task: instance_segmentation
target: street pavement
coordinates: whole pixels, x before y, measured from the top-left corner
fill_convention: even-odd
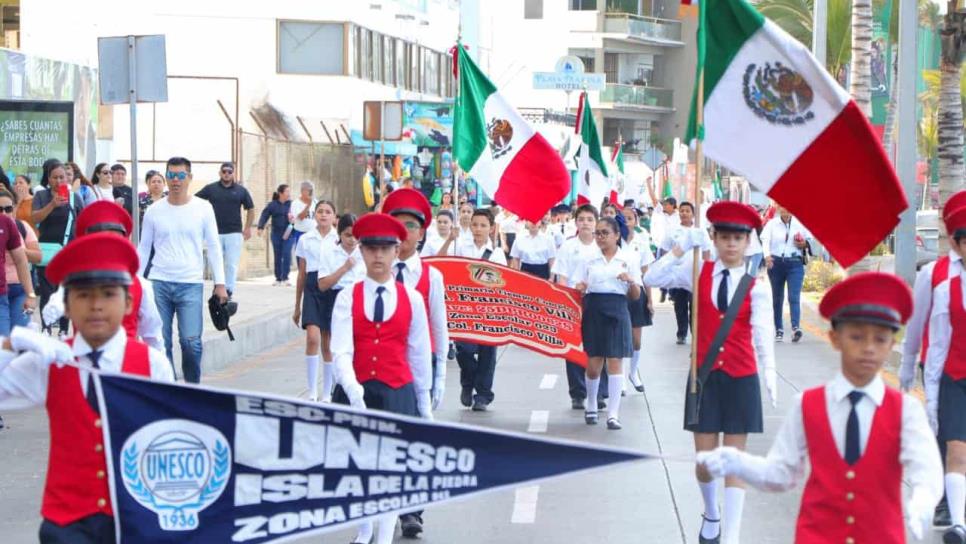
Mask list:
[[[580,411],[571,411],[563,363],[513,346],[500,349],[495,382],[496,399],[488,412],[476,413],[459,406],[458,366],[450,361],[444,407],[435,415],[438,419],[622,447],[667,456],[664,460],[642,462],[491,494],[429,509],[424,515],[426,531],[421,541],[428,544],[490,542],[513,543],[696,543],[702,509],[701,498],[693,476],[691,435],[681,429],[689,347],[675,345],[670,305],[658,305],[655,326],[645,329],[642,374],[647,388],[644,395],[630,389],[621,406],[622,431],[608,431],[603,424],[588,428]],[[9,428],[0,432],[0,534],[4,543],[35,542],[47,447],[46,416],[40,409],[2,414]],[[765,408],[765,433],[749,439],[749,451],[764,454],[797,391],[825,382],[836,370],[838,358],[821,335],[823,327],[811,309],[805,309],[806,335],[800,344],[778,343],[779,400],[777,409]],[[206,376],[204,382],[215,386],[306,397],[302,341],[295,339]],[[745,507],[742,541],[763,544],[792,542],[800,491],[778,495],[749,491]],[[329,535],[293,540],[299,543],[349,543],[355,530],[344,530]],[[933,531],[926,542],[940,543],[940,533]]]

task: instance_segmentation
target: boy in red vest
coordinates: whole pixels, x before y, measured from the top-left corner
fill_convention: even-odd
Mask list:
[[[752,276],[748,295],[737,301],[739,311],[731,329],[718,349],[711,347],[726,312],[747,272],[745,258],[752,231],[761,228],[761,218],[752,207],[737,202],[721,201],[708,208],[707,217],[714,229],[713,240],[718,260],[703,262],[697,289],[699,301],[697,308],[697,364],[708,373],[701,387],[697,424],[685,424],[685,429],[694,433],[695,450],[699,452],[712,450],[722,444],[743,450],[749,433],[763,433],[763,419],[759,377],[760,372],[774,407],[777,401],[774,341],[775,336],[771,292],[767,282],[758,282]],[[717,484],[711,474],[700,463],[695,469],[704,502],[703,520],[698,542],[736,544],[740,538],[740,526],[745,495],[744,484],[736,478],[725,479],[723,522],[717,503]],[[692,282],[690,266],[682,266],[682,259],[692,259],[690,248],[700,240],[685,240],[686,247],[677,246],[653,265],[643,279],[649,287],[690,286]]]
[[[906,542],[902,508],[903,480],[911,486],[910,498],[906,504],[910,531],[920,539],[932,520],[933,509],[942,494],[942,469],[939,452],[919,401],[885,385],[880,373],[894,346],[896,333],[913,312],[910,288],[897,276],[876,272],[859,274],[840,282],[825,295],[819,308],[821,315],[833,323],[828,336],[834,348],[841,353],[841,370],[830,383],[803,392],[784,421],[767,457],[759,457],[726,447],[699,454],[698,461],[715,476],[738,477],[759,490],[784,491],[795,487],[805,475],[806,459],[811,468],[798,517],[795,541],[799,543],[831,542],[896,544]]]
[[[133,277],[129,289],[134,310],[124,318],[122,324],[129,338],[138,339],[163,352],[162,322],[154,298],[150,281],[138,275]],[[97,232],[111,232],[127,239],[130,235],[132,228],[131,216],[120,206],[111,201],[97,201],[84,208],[77,218],[76,225],[76,237],[80,237]],[[64,297],[62,289],[57,296],[51,298],[43,312],[44,321],[50,323],[59,319],[64,313]]]
[[[145,376],[161,381],[173,381],[172,368],[163,354],[127,336],[122,326],[123,318],[133,310],[129,287],[138,268],[137,252],[129,241],[113,234],[97,233],[77,239],[58,252],[45,271],[51,283],[62,285],[66,296],[66,314],[72,322],[76,333],[66,353],[51,357],[44,353],[44,346],[11,359],[8,352],[0,353],[0,406],[9,403],[18,407],[46,404],[50,425],[50,450],[46,483],[41,511],[43,518],[39,536],[41,544],[102,544],[116,542],[99,408],[90,367]],[[4,349],[33,347],[18,345],[19,331],[3,344]],[[55,360],[74,360],[81,366],[49,366]]]
[[[400,243],[398,259],[392,264],[396,281],[417,290],[421,296],[427,312],[433,353],[432,358],[433,377],[431,393],[432,409],[436,410],[441,405],[445,389],[447,354],[449,346],[443,277],[440,271],[421,261],[417,248],[418,243],[423,239],[432,216],[430,203],[422,193],[414,189],[403,188],[393,191],[383,202],[382,211],[398,219],[407,228],[407,238]],[[422,512],[414,512],[400,517],[403,536],[416,539],[423,530]]]
[[[343,289],[337,297],[333,310],[331,347],[337,387],[333,397],[333,402],[431,419],[432,353],[425,303],[419,291],[396,280],[393,264],[398,259],[400,242],[408,237],[407,227],[391,216],[378,213],[370,213],[361,217],[353,227],[353,233],[359,241],[368,276],[350,288]],[[376,540],[379,544],[392,542],[396,516],[389,515],[376,518],[379,529]],[[372,534],[372,525],[364,522],[354,542],[368,542]]]
[[[945,544],[966,544],[966,467],[966,294],[963,285],[966,272],[960,267],[935,288],[929,324],[929,346],[924,371],[927,413],[932,427],[937,433],[940,444],[945,446],[945,489],[952,526],[944,534]],[[946,217],[946,228],[953,248],[961,255],[966,253],[966,204]]]
[[[900,385],[903,391],[909,391],[914,385],[917,363],[921,369],[926,361],[929,344],[929,319],[933,304],[934,290],[948,278],[956,276],[963,268],[963,254],[956,244],[951,244],[947,255],[941,256],[937,260],[924,265],[917,274],[913,290],[914,294],[914,308],[912,316],[906,326],[902,350],[903,354],[899,371]],[[948,219],[956,208],[966,207],[966,191],[960,191],[949,198],[942,211],[943,220],[949,233]],[[952,523],[945,495],[937,506],[934,519],[934,526],[948,526]],[[941,442],[940,449],[942,454],[946,448]]]

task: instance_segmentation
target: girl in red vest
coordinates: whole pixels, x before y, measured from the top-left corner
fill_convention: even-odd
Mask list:
[[[841,353],[841,372],[825,385],[808,390],[797,397],[767,456],[763,458],[727,447],[699,454],[698,461],[715,476],[737,477],[756,488],[768,491],[789,491],[803,479],[807,460],[812,469],[806,484],[797,523],[795,541],[799,543],[874,543],[895,544],[906,542],[902,508],[903,480],[911,486],[907,509],[908,525],[914,536],[921,539],[932,518],[933,510],[942,493],[942,465],[921,404],[915,399],[885,385],[880,373],[894,346],[896,333],[912,312],[911,290],[898,276],[881,273],[863,273],[849,278],[832,288],[822,300],[819,312],[833,324],[828,336],[834,348]]]
[[[761,218],[752,207],[737,202],[723,201],[710,206],[706,215],[714,230],[713,240],[718,260],[704,262],[697,287],[698,303],[694,310],[697,314],[697,365],[711,369],[701,387],[697,424],[686,424],[685,429],[694,433],[695,450],[699,452],[712,450],[722,444],[744,450],[748,433],[760,433],[764,430],[759,377],[760,370],[773,407],[777,404],[774,350],[774,325],[771,293],[767,282],[759,282],[752,278],[749,294],[743,300],[733,300],[739,285],[747,273],[744,257],[753,231],[761,228]],[[723,523],[717,504],[717,484],[711,474],[699,464],[696,473],[705,507],[699,543],[738,543],[745,494],[743,482],[735,478],[725,479]],[[682,266],[685,259],[692,259],[691,247],[700,244],[700,232],[679,241],[672,250],[653,265],[644,279],[646,285],[657,287],[686,285],[691,292],[691,266]],[[723,344],[715,349],[712,344],[727,310],[733,301],[739,305],[736,319]]]
[[[66,313],[78,334],[63,348],[53,348],[22,329],[16,331],[2,348],[29,351],[10,360],[13,354],[0,351],[0,407],[46,404],[50,426],[50,454],[41,513],[43,518],[39,536],[41,544],[104,544],[116,542],[101,423],[91,367],[146,376],[162,381],[173,381],[173,368],[162,353],[127,336],[121,322],[133,309],[129,287],[138,269],[137,250],[125,239],[110,233],[95,233],[76,239],[59,252],[45,270],[51,283],[62,285],[66,292]],[[55,360],[74,361],[81,366],[49,366]]]
[[[945,487],[951,526],[944,535],[944,544],[966,544],[966,523],[964,513],[966,509],[966,290],[963,285],[966,274],[961,267],[935,288],[929,327],[929,345],[924,371],[927,411],[932,429],[937,432],[940,443],[945,446],[945,460],[946,464]],[[957,253],[966,255],[966,204],[948,215],[946,222],[947,232]]]

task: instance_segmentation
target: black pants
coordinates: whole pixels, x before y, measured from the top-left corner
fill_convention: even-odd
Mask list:
[[[460,367],[460,381],[463,389],[475,390],[474,400],[489,404],[493,401],[494,395],[492,388],[494,379],[496,359],[496,347],[462,342],[456,342],[457,360]]]
[[[39,544],[115,544],[115,527],[113,518],[103,514],[94,514],[64,526],[60,526],[45,519],[40,526],[39,535]]]
[[[570,361],[566,361],[566,372],[568,381],[569,393],[571,399],[580,401],[585,400],[587,395],[586,386],[586,369],[575,363]],[[598,395],[598,400],[608,398],[608,381],[606,367],[600,376],[600,385]]]
[[[685,289],[676,288],[668,290],[672,300],[674,308],[677,326],[677,330],[676,334],[678,339],[686,339],[691,321],[691,311],[692,293]]]

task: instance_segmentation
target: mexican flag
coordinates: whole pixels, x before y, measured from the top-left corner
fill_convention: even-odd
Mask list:
[[[701,0],[698,38],[699,70],[704,72],[704,116],[702,130],[697,125],[693,106],[687,140],[703,136],[705,156],[740,174],[787,209],[805,225],[843,266],[852,265],[878,244],[899,222],[898,216],[907,206],[907,200],[897,177],[867,119],[848,95],[812,56],[808,50],[743,0]]]
[[[581,146],[577,156],[578,170],[578,205],[590,203],[598,208],[606,198],[610,198],[611,184],[603,157],[596,126],[586,92],[583,92],[580,97],[577,114],[575,133],[581,136]]]
[[[556,150],[520,116],[470,58],[462,46],[455,48],[459,92],[454,109],[453,154],[460,165],[496,203],[524,219],[534,222],[540,221],[549,209],[563,199],[570,191],[571,178]]]
[[[624,178],[625,168],[624,170],[623,143],[619,142],[615,144],[612,152],[611,161],[613,167],[611,171],[611,186],[609,198],[610,202],[616,205],[619,209],[623,208],[620,196],[624,191],[626,186],[626,182]]]

